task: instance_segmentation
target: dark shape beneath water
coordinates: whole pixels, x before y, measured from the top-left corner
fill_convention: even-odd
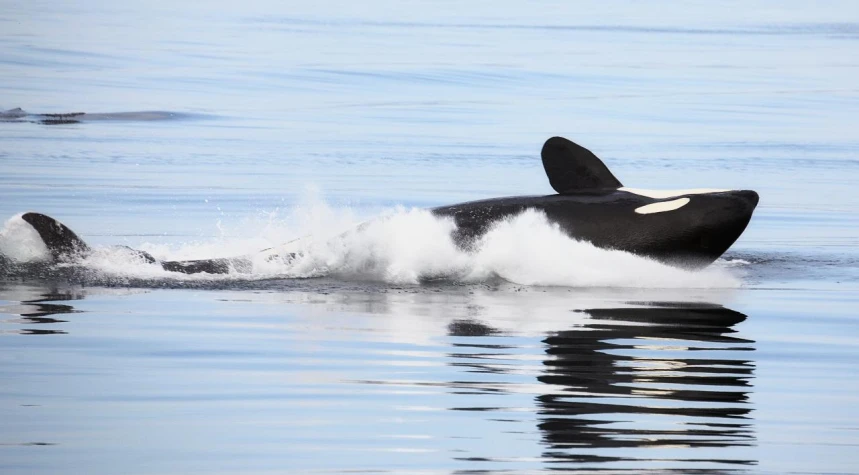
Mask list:
[[[102,121],[157,121],[178,119],[192,117],[192,114],[163,111],[137,111],[102,113],[71,112],[61,113],[29,113],[20,108],[0,111],[0,122],[26,122],[51,125],[76,124],[80,123]]]

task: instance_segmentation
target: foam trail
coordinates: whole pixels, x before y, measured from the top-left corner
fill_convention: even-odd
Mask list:
[[[625,252],[601,249],[588,243],[571,239],[541,213],[531,210],[499,222],[479,241],[471,252],[460,250],[451,239],[451,232],[456,227],[451,219],[437,217],[425,210],[400,210],[391,216],[369,223],[362,229],[319,244],[313,244],[305,248],[299,257],[282,265],[284,274],[296,277],[335,275],[343,278],[381,280],[392,283],[414,283],[437,279],[477,282],[499,277],[511,282],[526,285],[589,287],[693,288],[736,287],[740,282],[724,269],[712,268],[696,271],[684,270]]]
[[[332,208],[319,197],[317,190],[306,190],[305,196],[299,204],[286,209],[276,209],[272,211],[262,211],[230,224],[216,223],[220,235],[216,238],[204,241],[186,242],[173,245],[145,243],[141,245],[140,249],[148,252],[160,260],[181,260],[204,259],[251,255],[262,249],[277,247],[288,242],[311,237],[315,240],[324,240],[336,236],[356,227],[361,222],[350,208]]]
[[[467,274],[469,267],[469,255],[459,250],[451,238],[451,233],[455,228],[453,221],[447,218],[438,218],[426,210],[410,209],[398,209],[393,213],[365,224],[359,228],[324,241],[315,240],[301,250],[296,258],[284,264],[284,270],[289,275],[296,277],[331,275],[347,279],[378,280],[394,283],[418,283],[423,280],[434,279],[457,279]]]
[[[684,270],[625,252],[600,249],[588,243],[571,239],[539,212],[529,211],[499,222],[479,241],[471,252],[460,250],[450,237],[455,225],[450,218],[437,217],[425,210],[399,209],[386,216],[363,225],[360,229],[326,240],[307,241],[296,247],[297,257],[284,260],[258,261],[253,268],[255,273],[268,276],[311,277],[331,275],[350,280],[374,280],[392,283],[417,283],[428,280],[443,280],[478,282],[499,277],[518,284],[581,287],[638,287],[687,288],[736,287],[740,282],[726,270],[716,267],[695,271]]]
[[[276,278],[306,278],[326,276],[353,281],[380,281],[395,284],[416,284],[430,280],[481,282],[500,278],[513,283],[526,285],[583,287],[668,288],[736,288],[741,282],[724,266],[712,266],[703,270],[684,270],[625,252],[601,249],[588,243],[569,238],[540,212],[531,210],[498,222],[468,252],[458,248],[450,235],[456,226],[451,218],[435,216],[427,210],[397,208],[361,225],[350,208],[334,209],[319,201],[311,201],[286,211],[282,218],[279,211],[256,216],[237,224],[242,230],[257,229],[257,235],[238,238],[221,237],[208,242],[184,243],[177,247],[146,245],[140,246],[160,260],[181,260],[245,255],[252,259],[252,271],[213,276],[205,274],[186,275],[164,271],[159,265],[147,263],[137,255],[118,248],[98,248],[79,263],[108,277],[166,280],[252,280]],[[19,233],[35,232],[20,219],[8,221],[0,237]],[[40,240],[30,235],[10,242],[28,242],[27,246],[18,245],[18,255],[39,255],[47,250],[21,252]],[[271,247],[275,250],[261,253],[257,250]]]

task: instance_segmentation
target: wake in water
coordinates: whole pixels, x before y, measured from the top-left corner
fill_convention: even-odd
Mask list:
[[[52,275],[48,267],[79,275],[83,273],[99,281],[246,281],[270,279],[301,279],[325,277],[348,281],[372,281],[393,284],[418,284],[430,281],[473,283],[501,280],[523,285],[583,287],[692,288],[737,287],[740,281],[721,262],[702,270],[684,270],[626,252],[597,248],[589,243],[569,238],[540,212],[529,210],[498,222],[466,251],[455,244],[452,235],[456,228],[453,218],[435,216],[428,210],[397,208],[372,221],[359,225],[350,209],[335,209],[319,203],[294,209],[289,221],[299,226],[290,228],[286,222],[271,218],[256,238],[249,240],[222,240],[204,243],[184,243],[177,247],[146,244],[139,247],[161,261],[233,256],[301,236],[306,236],[249,257],[248,264],[222,275],[200,274],[190,275],[167,271],[125,248],[103,247],[76,261],[48,266],[49,252],[36,232],[18,216],[8,220],[0,233],[0,253],[6,257],[3,274],[23,277],[37,269],[36,276]]]

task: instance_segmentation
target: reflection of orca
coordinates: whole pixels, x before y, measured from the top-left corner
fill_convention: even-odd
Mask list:
[[[542,150],[542,161],[551,185],[559,193],[554,195],[498,198],[435,208],[431,210],[435,215],[452,218],[456,222],[455,240],[462,248],[468,248],[497,222],[531,208],[543,212],[550,221],[571,238],[588,241],[599,247],[626,251],[658,259],[668,263],[695,266],[708,265],[724,253],[744,231],[758,202],[758,195],[753,191],[705,190],[656,191],[625,188],[593,153],[562,137],[553,137],[546,142]],[[88,246],[66,227],[49,217],[35,213],[27,213],[22,217],[37,230],[56,260],[88,252]],[[232,268],[246,268],[251,265],[248,257],[241,258],[159,262],[166,270],[187,273],[226,273]],[[131,250],[153,264],[155,259],[143,252]],[[278,249],[266,250],[270,256],[278,254]],[[283,250],[282,257],[295,255]]]
[[[51,317],[57,315],[80,313],[72,305],[51,303],[53,301],[65,301],[83,298],[79,295],[68,292],[59,292],[56,288],[41,294],[34,300],[23,300],[17,305],[0,306],[0,314],[11,313],[19,315],[20,319],[5,321],[29,326],[16,332],[23,335],[43,335],[66,334],[66,331],[53,328],[37,328],[47,325],[67,323],[68,321]]]
[[[538,397],[541,419],[539,426],[553,458],[577,463],[630,461],[653,457],[653,451],[633,452],[635,448],[722,447],[746,447],[754,444],[748,397],[754,364],[747,355],[754,342],[731,336],[732,326],[745,320],[746,315],[715,305],[689,304],[654,304],[650,307],[585,310],[594,319],[577,330],[559,331],[545,339],[547,357],[543,374],[537,378],[547,385],[547,393]],[[753,461],[729,456],[705,460],[718,463],[747,464]],[[591,449],[603,449],[599,457]],[[618,449],[614,455],[605,449]]]
[[[750,398],[755,367],[753,356],[754,341],[738,338],[733,327],[747,319],[744,314],[714,304],[692,303],[629,303],[636,307],[583,310],[591,318],[578,320],[569,330],[549,332],[543,340],[545,357],[537,379],[541,384],[536,391],[536,417],[544,448],[542,459],[549,461],[553,470],[608,472],[620,467],[636,466],[632,473],[650,473],[646,464],[652,463],[667,473],[724,473],[720,470],[707,471],[715,465],[753,465],[751,447],[756,445]],[[475,319],[455,320],[447,327],[449,336],[477,338],[474,342],[458,339],[451,364],[471,373],[521,375],[520,367],[500,363],[520,354],[507,338],[493,343],[484,337],[502,335],[502,331]],[[490,384],[460,377],[448,386],[471,394],[506,393],[508,388],[494,379]],[[457,410],[490,411],[498,408],[478,405],[452,408]],[[478,349],[476,353],[458,350],[467,347]]]

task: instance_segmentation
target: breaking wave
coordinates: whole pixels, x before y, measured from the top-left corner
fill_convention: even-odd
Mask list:
[[[181,243],[177,245],[145,244],[139,247],[161,260],[180,260],[248,255],[248,264],[223,275],[196,274],[188,275],[165,271],[158,265],[145,262],[139,255],[122,248],[97,247],[92,254],[68,266],[78,266],[107,278],[170,280],[253,280],[328,277],[352,281],[378,281],[394,284],[417,284],[429,281],[474,283],[500,279],[520,285],[584,287],[685,288],[727,288],[740,286],[740,279],[727,269],[734,264],[719,263],[702,270],[689,270],[673,267],[622,251],[600,249],[588,243],[569,238],[540,212],[529,210],[499,222],[468,251],[457,248],[450,234],[456,228],[452,219],[434,216],[428,210],[397,208],[361,225],[350,208],[335,209],[319,202],[291,209],[282,219],[276,213],[252,220],[258,235],[243,239],[217,239],[206,242]],[[36,262],[47,259],[47,250],[33,229],[17,216],[7,221],[0,233],[0,253],[18,262]],[[271,251],[261,252],[255,250],[274,247]]]

